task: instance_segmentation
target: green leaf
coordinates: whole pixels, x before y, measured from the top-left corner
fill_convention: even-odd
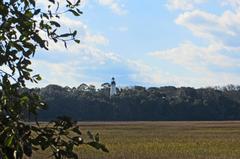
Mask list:
[[[95,141],[98,142],[99,142],[99,136],[98,132],[95,136]]]
[[[25,52],[22,54],[26,57],[29,57],[32,53],[33,55],[33,51],[31,50],[29,50]]]
[[[83,14],[82,10],[81,12],[77,7],[76,9],[79,14]]]
[[[35,0],[29,0],[29,1],[35,8],[35,4],[36,6]]]
[[[72,34],[74,38],[77,34],[77,31],[76,30],[72,33]]]
[[[80,14],[76,11],[72,9],[67,10],[70,11],[73,15],[78,16],[80,16]]]
[[[55,4],[55,0],[49,0],[49,2],[53,3],[54,4]]]
[[[73,140],[75,145],[83,144],[83,139],[81,137],[77,136],[78,137],[73,137],[72,140]]]
[[[49,18],[48,14],[44,13],[42,13],[42,16],[46,18],[46,19],[50,19]]]
[[[27,104],[29,101],[29,97],[27,96],[22,96],[24,97],[20,98],[20,104],[23,105]]]
[[[68,0],[66,0],[69,5],[72,5],[72,3]]]
[[[11,147],[13,144],[14,135],[11,135],[7,137],[5,141],[5,146],[7,147]]]
[[[78,1],[74,4],[77,6],[80,4],[81,0],[76,0]]]
[[[38,43],[41,48],[45,48],[47,51],[48,49],[45,44],[46,41],[41,38],[38,34],[33,34],[33,35],[32,39],[36,42]]]
[[[41,11],[41,9],[38,9],[34,11],[34,15],[38,15]]]
[[[30,10],[27,10],[24,15],[28,18],[34,17],[33,16],[32,12],[28,11]]]
[[[66,34],[62,34],[57,37],[68,37],[73,35],[70,33],[64,33]]]
[[[81,135],[82,134],[80,130],[79,131],[79,126],[77,126],[75,127],[71,130],[79,135]]]
[[[79,44],[80,42],[80,40],[76,39],[74,41]]]
[[[42,80],[41,76],[38,74],[36,75],[34,75],[33,78],[34,78],[38,81]]]
[[[87,144],[93,147],[98,150],[101,150],[105,152],[109,152],[109,150],[105,147],[106,146],[97,142],[90,142],[88,143]]]
[[[60,27],[61,25],[55,21],[50,21],[50,24],[56,26],[56,27]]]
[[[87,131],[87,133],[88,137],[92,140],[94,140],[94,137],[90,131]]]

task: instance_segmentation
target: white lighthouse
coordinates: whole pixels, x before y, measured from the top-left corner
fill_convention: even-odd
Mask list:
[[[116,93],[116,84],[115,79],[113,76],[112,79],[110,89],[110,97],[113,97],[111,96],[116,95],[117,91]]]

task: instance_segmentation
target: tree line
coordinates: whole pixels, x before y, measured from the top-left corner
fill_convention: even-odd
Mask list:
[[[229,85],[224,87],[212,87],[195,89],[190,87],[183,87],[177,88],[172,86],[156,87],[152,87],[146,88],[141,86],[137,86],[122,88],[117,88],[117,95],[110,98],[109,95],[109,86],[103,83],[102,88],[98,89],[93,85],[81,84],[78,88],[62,87],[58,85],[49,85],[43,88],[35,88],[28,91],[32,91],[37,92],[48,105],[48,109],[39,113],[39,120],[50,120],[60,115],[67,115],[78,121],[144,121],[173,120],[240,120],[240,86]]]

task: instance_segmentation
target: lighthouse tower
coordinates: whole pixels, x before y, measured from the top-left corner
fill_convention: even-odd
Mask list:
[[[110,88],[110,97],[113,97],[111,96],[116,95],[116,84],[115,79],[116,78],[112,77],[112,80]]]

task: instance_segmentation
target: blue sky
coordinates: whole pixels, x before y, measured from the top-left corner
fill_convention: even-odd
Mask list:
[[[50,43],[50,51],[39,50],[34,59],[33,66],[35,73],[40,73],[44,79],[39,83],[40,87],[50,84],[59,84],[57,85],[76,87],[82,83],[92,84],[99,86],[105,82],[109,82],[113,75],[116,79],[118,86],[126,86],[141,85],[149,87],[152,86],[162,86],[169,85],[178,86],[202,87],[232,84],[240,84],[240,0],[143,0],[139,1],[135,0],[83,0],[81,8],[84,14],[80,17],[76,18],[70,15],[64,15],[60,21],[65,30],[70,28],[78,30],[81,41],[81,45],[73,44],[69,44],[68,50],[60,43],[58,44]],[[44,6],[45,0],[39,0],[39,4]]]

